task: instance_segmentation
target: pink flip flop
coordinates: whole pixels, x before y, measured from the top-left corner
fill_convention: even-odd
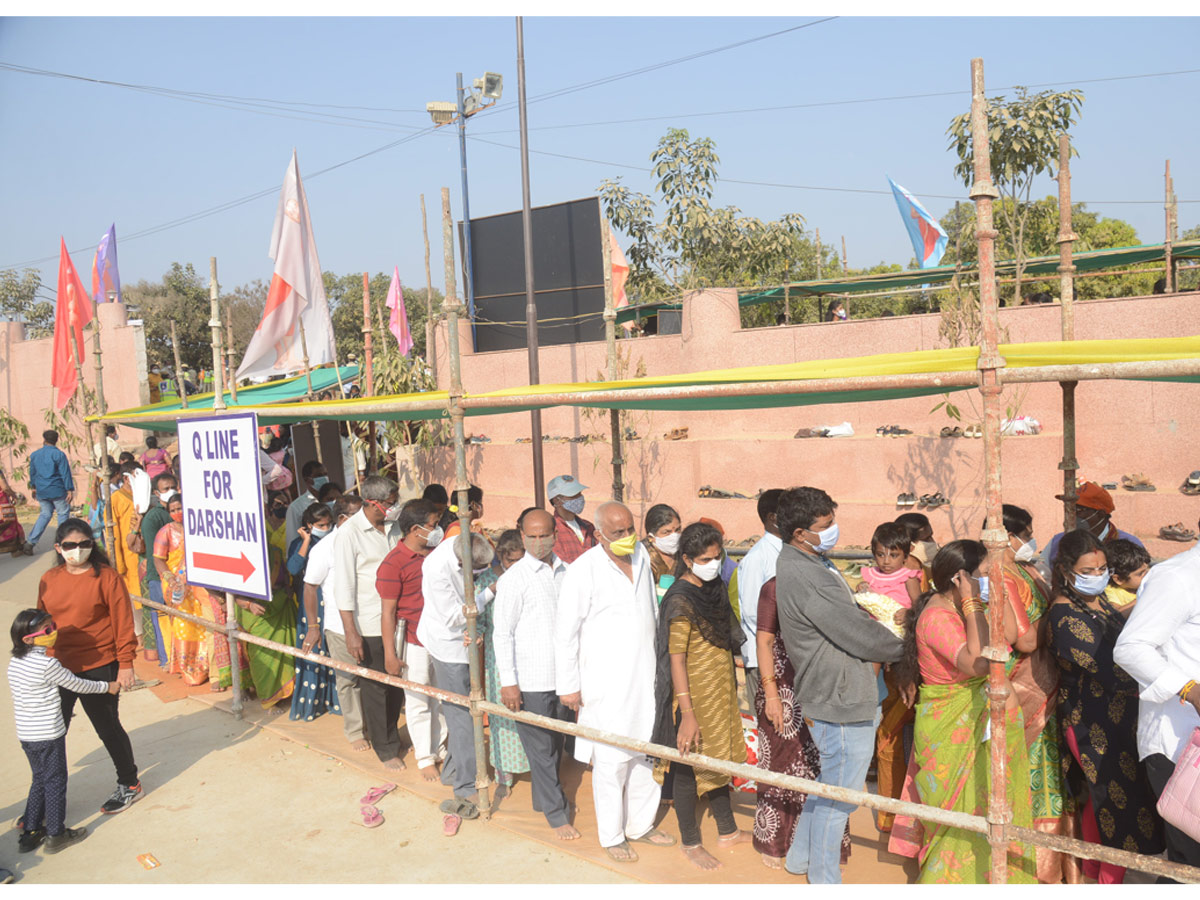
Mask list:
[[[374,828],[384,823],[384,819],[381,812],[374,805],[365,805],[361,807],[362,820],[361,823],[365,828]]]
[[[462,822],[462,818],[456,815],[448,814],[443,817],[443,835],[451,837],[457,834]]]
[[[361,798],[360,802],[365,806],[372,806],[389,793],[396,789],[397,785],[393,783],[387,783],[381,786],[371,788],[365,796]]]

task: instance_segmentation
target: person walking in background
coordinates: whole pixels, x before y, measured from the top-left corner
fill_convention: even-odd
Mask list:
[[[37,608],[51,615],[60,632],[53,656],[69,671],[82,678],[107,682],[118,681],[125,690],[134,686],[133,660],[136,646],[129,595],[103,550],[96,546],[90,526],[81,519],[69,518],[57,528],[55,548],[58,563],[42,576],[39,586]],[[120,722],[117,696],[80,693],[60,688],[64,724],[69,727],[77,698],[116,767],[118,787],[99,810],[107,815],[121,812],[143,796],[130,740]]]
[[[1116,642],[1113,653],[1114,662],[1136,679],[1141,687],[1138,705],[1137,749],[1156,799],[1161,798],[1187,741],[1200,723],[1200,543],[1152,568],[1141,583],[1135,607]],[[1171,861],[1200,867],[1200,843],[1169,822],[1164,823],[1167,858]]]
[[[59,688],[81,695],[118,694],[119,682],[84,679],[66,670],[58,660],[46,654],[56,643],[58,631],[52,616],[42,610],[26,609],[18,613],[11,626],[12,656],[7,671],[13,702],[17,736],[30,764],[33,777],[22,818],[17,850],[24,854],[45,843],[45,853],[54,854],[83,839],[87,833],[85,826],[75,829],[65,827],[67,781],[68,777],[65,743],[66,728]]]
[[[554,549],[555,556],[569,564],[573,562],[587,550],[597,545],[594,525],[581,517],[586,503],[583,493],[587,488],[571,475],[560,475],[550,480],[547,489],[547,498],[554,511],[556,538]]]
[[[29,484],[33,499],[39,503],[40,512],[24,548],[25,555],[32,555],[35,547],[54,515],[60,527],[70,514],[70,505],[74,495],[75,485],[67,456],[57,446],[59,435],[55,430],[45,430],[43,434],[43,446],[29,456]]]

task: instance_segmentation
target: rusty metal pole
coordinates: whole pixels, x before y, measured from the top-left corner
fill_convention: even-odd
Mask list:
[[[1167,159],[1165,169],[1165,198],[1164,202],[1165,222],[1164,254],[1165,270],[1165,284],[1164,293],[1173,293],[1175,289],[1172,246],[1173,237],[1172,216],[1172,204],[1173,186],[1170,168],[1170,160]]]
[[[1074,341],[1074,285],[1073,242],[1079,237],[1073,232],[1070,178],[1070,137],[1064,133],[1059,138],[1058,198],[1060,223],[1057,241],[1059,245],[1060,306],[1063,341]],[[1076,525],[1077,503],[1076,475],[1077,471],[1075,394],[1077,381],[1065,381],[1060,383],[1062,395],[1063,439],[1063,456],[1058,468],[1063,471],[1064,496],[1064,532],[1074,531]]]
[[[187,398],[187,394],[183,376],[180,353],[177,340],[175,320],[171,320],[170,325],[171,338],[177,387],[177,392],[183,409],[187,409],[189,405]]]
[[[435,383],[437,376],[436,354],[434,344],[434,323],[432,307],[432,286],[430,244],[428,233],[425,201],[423,192],[420,196],[420,202],[425,255],[424,259],[427,282],[426,307],[426,350],[425,354],[426,362]]]
[[[616,316],[614,290],[612,281],[611,242],[609,226],[601,210],[601,230],[604,295],[604,314],[607,362],[607,376],[610,383],[617,380]],[[611,462],[612,470],[612,499],[623,503],[624,493],[623,470],[623,438],[620,421],[620,411],[614,408],[609,410],[610,436],[613,453]]]
[[[470,517],[468,494],[469,484],[466,465],[466,448],[459,340],[459,320],[462,304],[455,298],[444,305],[447,316],[450,369],[449,414],[452,423],[456,466],[456,498],[460,531],[458,547],[462,567],[470,684],[470,712],[473,720],[476,772],[476,787],[479,792],[480,808],[490,817],[488,762],[483,729],[483,713],[478,704],[486,699],[483,692],[480,654],[476,651],[478,608],[476,604],[472,563]]]
[[[518,99],[521,158],[523,246],[526,306],[526,330],[529,385],[540,384],[538,318],[535,293],[530,177],[523,30],[523,17],[516,16]],[[545,501],[544,451],[540,408],[530,411],[533,489],[534,505],[541,508]],[[469,230],[469,222],[465,224],[464,233]]]
[[[374,396],[372,332],[370,317],[369,275],[364,271],[363,276],[363,325],[365,374],[362,380],[364,396]],[[366,472],[371,475],[375,472],[376,442],[376,424],[373,420],[368,423],[368,451]]]
[[[988,550],[987,578],[995,588],[989,608],[989,644],[984,653],[990,659],[989,688],[991,730],[990,749],[990,789],[987,815],[991,853],[991,884],[1007,884],[1007,826],[1013,819],[1006,792],[1007,778],[1005,701],[1009,693],[1004,664],[1009,654],[1004,642],[1003,555],[1008,542],[1002,519],[1001,464],[1001,389],[998,371],[1006,362],[999,354],[999,307],[995,271],[994,243],[997,233],[993,224],[993,201],[999,196],[991,178],[987,107],[984,88],[983,59],[971,59],[972,102],[971,122],[974,175],[970,198],[976,203],[977,237],[981,311],[981,342],[979,364],[984,415],[985,491],[987,516],[982,538]]]
[[[226,407],[224,395],[222,340],[222,333],[219,298],[219,286],[217,276],[217,260],[215,256],[210,258],[210,319],[209,324],[212,335],[212,344],[214,388],[214,404],[212,409],[216,412],[223,411]],[[231,369],[231,382],[236,379],[232,368],[232,359],[230,359]],[[174,344],[174,334],[172,340]]]
[[[225,632],[229,647],[232,684],[232,712],[235,718],[239,720],[243,719],[243,696],[237,637],[239,630],[236,619],[234,595],[225,591],[226,622]]]

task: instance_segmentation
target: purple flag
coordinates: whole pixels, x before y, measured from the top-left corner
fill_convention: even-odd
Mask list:
[[[94,256],[92,271],[92,287],[94,303],[107,303],[109,291],[115,292],[117,302],[123,302],[118,270],[115,222],[101,240]]]

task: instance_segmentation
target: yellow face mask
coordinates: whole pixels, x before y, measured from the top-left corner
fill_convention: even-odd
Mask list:
[[[614,555],[621,556],[627,556],[632,555],[637,543],[637,534],[630,534],[618,540],[609,542],[610,549]]]
[[[38,636],[33,638],[33,645],[40,646],[49,649],[54,647],[59,632],[56,630],[47,634]]]

